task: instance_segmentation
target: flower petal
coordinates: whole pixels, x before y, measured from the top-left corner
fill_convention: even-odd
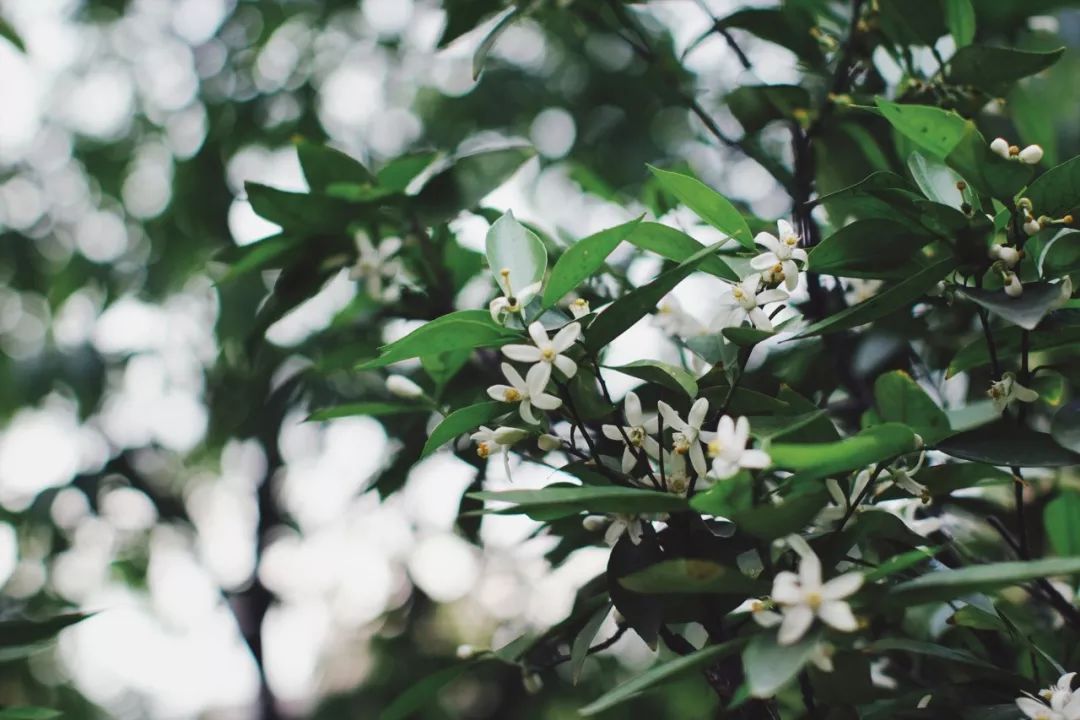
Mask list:
[[[858,629],[858,623],[848,603],[840,600],[825,600],[818,609],[817,614],[828,625],[842,632],[852,632]]]
[[[533,412],[532,404],[527,398],[519,403],[519,414],[524,421],[529,424],[538,424],[539,421]]]
[[[623,437],[618,427],[610,424],[604,424],[601,429],[603,435],[609,439],[616,441],[623,442]]]
[[[632,391],[628,391],[624,399],[624,410],[628,426],[641,426],[643,423],[643,413],[639,397]]]
[[[777,573],[774,578],[771,596],[775,602],[786,605],[792,605],[800,602],[802,598],[802,594],[797,574],[789,571],[782,571]]]
[[[684,431],[688,429],[687,425],[673,408],[662,400],[657,402],[657,407],[660,414],[664,418],[665,425],[677,431]]]
[[[778,288],[773,288],[775,289],[767,290],[757,295],[757,303],[759,306],[775,302],[779,302],[787,300],[789,296],[787,292]]]
[[[754,239],[755,244],[763,246],[773,253],[776,253],[780,247],[780,239],[770,233],[762,231],[757,234]]]
[[[1029,719],[1036,720],[1049,717],[1049,708],[1044,704],[1031,698],[1022,697],[1015,700],[1017,706]]]
[[[753,469],[763,469],[769,467],[772,461],[770,456],[765,451],[754,449],[747,449],[741,455],[739,461],[739,465],[744,468]]]
[[[512,386],[520,392],[528,392],[528,385],[517,370],[513,366],[508,363],[502,363],[500,367],[505,376]],[[533,368],[530,368],[530,375]]]
[[[535,396],[543,393],[550,378],[551,372],[551,365],[548,363],[537,363],[528,370],[526,378],[522,383],[523,389],[527,392],[529,396]],[[520,381],[520,374],[518,378]]]
[[[528,332],[533,341],[538,347],[547,344],[549,340],[547,332],[539,321],[535,321],[529,325]]]
[[[562,400],[556,396],[546,393],[541,392],[530,396],[531,403],[540,409],[549,411],[557,409],[562,406]]]
[[[703,476],[708,472],[708,466],[700,443],[695,441],[691,446],[689,452],[691,463],[698,475]]]
[[[772,324],[768,317],[760,307],[755,307],[747,312],[747,315],[755,327],[760,330],[770,332],[773,330]]]
[[[487,388],[487,393],[492,399],[501,402],[506,402],[505,393],[509,390],[514,389],[505,385],[494,385]]]
[[[823,584],[820,592],[823,598],[827,600],[837,600],[845,598],[856,592],[862,585],[864,581],[864,577],[861,573],[855,572],[850,572],[832,579]]]
[[[687,424],[691,427],[696,429],[700,429],[704,421],[708,411],[709,406],[709,402],[707,398],[702,397],[697,399],[693,404],[689,412]]]
[[[780,645],[791,645],[800,640],[812,624],[814,617],[814,612],[807,606],[801,605],[784,609],[784,616],[778,634],[777,640]]]
[[[624,449],[621,461],[622,472],[625,474],[630,472],[637,463],[637,458],[628,444]]]
[[[820,591],[822,584],[822,571],[820,559],[809,547],[800,552],[801,560],[799,567],[799,576],[800,582],[804,590],[809,592],[814,591]]]
[[[576,374],[577,366],[575,362],[565,355],[557,355],[554,360],[555,365],[567,378],[571,378]]]
[[[542,355],[540,350],[534,346],[528,345],[511,344],[503,346],[501,349],[504,355],[508,358],[515,361],[529,363],[534,363],[542,361]]]
[[[750,266],[754,269],[761,270],[771,267],[778,263],[778,258],[774,253],[768,252],[755,256],[750,262]]]
[[[557,352],[562,352],[572,347],[581,334],[581,324],[575,322],[567,325],[560,330],[554,337],[551,342]]]

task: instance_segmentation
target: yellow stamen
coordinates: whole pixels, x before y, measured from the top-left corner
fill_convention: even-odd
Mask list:
[[[513,388],[507,388],[503,394],[505,402],[517,402],[522,399],[522,395],[517,389]]]
[[[811,609],[816,610],[821,606],[823,599],[820,593],[816,592],[812,592],[806,594],[806,603]]]
[[[491,451],[488,442],[478,442],[476,453],[480,458],[485,459],[489,456]]]

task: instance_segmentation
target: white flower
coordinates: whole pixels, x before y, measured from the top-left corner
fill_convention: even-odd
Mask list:
[[[561,438],[555,435],[545,433],[540,435],[537,440],[537,445],[539,449],[545,452],[551,452],[562,448],[562,442]]]
[[[1018,275],[1010,270],[1003,273],[1004,290],[1007,296],[1015,298],[1021,296],[1023,292],[1023,287]]]
[[[998,244],[992,244],[989,250],[989,254],[992,259],[999,260],[1005,268],[1010,269],[1014,268],[1021,260],[1021,252],[1016,248],[1010,246]]]
[[[835,629],[844,632],[852,632],[858,628],[858,623],[849,605],[844,599],[856,592],[863,583],[863,575],[856,572],[845,574],[823,583],[821,562],[807,544],[800,552],[801,558],[798,574],[786,570],[775,575],[771,598],[782,607],[783,616],[777,639],[780,645],[790,645],[799,641],[810,627],[816,617]]]
[[[1031,720],[1080,720],[1080,693],[1072,691],[1072,682],[1076,673],[1067,673],[1059,678],[1057,682],[1049,687],[1040,691],[1039,695],[1041,701],[1032,696],[1017,698],[1015,702],[1018,708]]]
[[[513,427],[499,427],[494,430],[486,426],[481,426],[478,430],[471,435],[471,439],[475,441],[477,446],[477,455],[484,459],[488,458],[492,452],[501,451],[505,469],[508,478],[510,477],[509,456],[509,447],[529,435],[526,431]]]
[[[384,238],[376,248],[366,233],[357,231],[354,239],[358,252],[358,259],[348,275],[353,280],[363,280],[365,288],[371,298],[388,302],[395,302],[400,296],[402,267],[400,261],[392,258],[400,249],[402,244],[399,238],[394,237]]]
[[[1026,147],[1021,150],[1018,155],[1020,161],[1026,164],[1033,165],[1038,164],[1042,160],[1044,153],[1043,149],[1037,143]]]
[[[822,672],[830,673],[834,671],[833,656],[835,652],[835,648],[830,643],[822,642],[817,642],[811,652],[809,661]]]
[[[664,470],[664,479],[666,483],[667,491],[684,497],[688,492],[690,483],[685,456],[677,453],[670,453],[665,450],[663,454]]]
[[[644,448],[648,456],[657,457],[660,451],[659,443],[650,435],[657,432],[659,422],[657,416],[645,420],[640,401],[635,392],[629,391],[624,398],[624,413],[628,425],[622,427],[621,432],[619,426],[607,424],[602,426],[602,432],[608,439],[624,442],[629,439],[622,456],[622,471],[627,474],[636,464],[638,455],[636,449]]]
[[[707,465],[701,445],[701,427],[708,411],[709,403],[706,398],[699,398],[693,404],[688,414],[688,418],[685,422],[673,408],[663,401],[658,401],[658,409],[666,424],[674,430],[673,441],[673,449],[676,454],[689,455],[692,466],[699,476],[704,476],[707,472]]]
[[[605,542],[610,546],[614,546],[624,533],[628,536],[632,544],[636,545],[640,544],[643,533],[643,525],[640,517],[636,515],[619,513],[612,516],[612,521],[605,534]]]
[[[550,365],[542,362],[532,366],[524,379],[509,363],[502,363],[501,368],[510,385],[493,385],[486,390],[488,394],[493,400],[510,403],[519,403],[519,413],[524,421],[531,424],[536,424],[540,421],[533,412],[533,406],[542,410],[554,410],[562,406],[562,399],[544,392],[551,373]]]
[[[919,472],[925,460],[925,453],[921,452],[915,466],[909,469],[905,468],[891,468],[887,471],[889,475],[889,479],[893,484],[921,500],[923,504],[931,502],[931,495],[928,488],[915,480],[913,476]]]
[[[571,314],[575,319],[579,319],[589,314],[591,311],[588,301],[582,298],[577,298],[568,305]]]
[[[872,685],[875,687],[892,690],[896,689],[898,685],[897,681],[886,673],[885,671],[889,664],[889,658],[881,658],[870,663],[870,676]]]
[[[746,278],[741,282],[731,286],[730,293],[720,298],[720,304],[724,307],[713,322],[712,329],[719,330],[728,327],[738,327],[747,319],[759,330],[772,331],[774,327],[761,306],[769,303],[782,301],[788,299],[788,294],[779,288],[758,292],[761,280],[760,275],[755,274]]]
[[[704,329],[698,321],[691,315],[683,310],[680,303],[674,296],[669,294],[663,298],[657,307],[657,313],[653,315],[652,323],[667,335],[683,337],[693,336],[702,334]]]
[[[1065,276],[1058,284],[1060,291],[1060,295],[1049,307],[1050,310],[1055,310],[1064,306],[1071,298],[1073,290],[1072,280],[1070,276]]]
[[[489,308],[492,319],[498,323],[502,324],[510,313],[521,313],[524,307],[528,302],[541,288],[541,282],[537,282],[525,287],[515,293],[511,282],[509,269],[504,268],[500,271],[498,283],[503,295],[490,301]]]
[[[535,345],[524,345],[516,344],[503,346],[502,351],[509,358],[518,362],[553,364],[568,378],[573,377],[577,369],[576,363],[563,353],[570,348],[581,334],[581,327],[579,323],[570,323],[558,331],[553,338],[549,339],[547,332],[540,322],[533,322],[527,329]]]
[[[780,613],[773,609],[775,606],[771,601],[754,598],[743,603],[735,612],[745,609],[749,611],[754,622],[760,626],[766,628],[770,628],[779,625],[782,621],[783,617]]]
[[[993,383],[987,394],[992,399],[996,412],[1002,412],[1014,401],[1031,403],[1037,400],[1039,396],[1037,392],[1021,385],[1016,380],[1015,374],[1011,372],[1006,372],[999,381]]]
[[[761,232],[755,238],[755,243],[766,248],[767,252],[762,253],[751,260],[750,266],[757,270],[769,270],[769,279],[773,281],[782,280],[789,291],[794,290],[798,283],[799,272],[796,261],[804,263],[808,260],[807,251],[798,247],[799,239],[789,222],[780,219],[778,223],[779,239],[768,232]]]
[[[413,399],[418,398],[424,395],[424,391],[420,386],[410,379],[402,375],[392,374],[386,378],[385,386],[390,393],[398,397],[405,399]]]
[[[863,469],[854,476],[850,495],[846,496],[837,480],[833,478],[825,479],[826,488],[832,500],[832,504],[822,509],[816,519],[816,523],[820,526],[832,525],[841,521],[848,513],[851,507],[856,506],[852,514],[863,512],[872,508],[864,502],[867,498],[863,494],[872,477],[871,469]],[[864,501],[855,506],[860,497]]]
[[[1007,140],[997,136],[990,144],[991,151],[1006,159],[1010,159],[1010,146]]]
[[[767,453],[761,450],[746,448],[750,436],[750,425],[746,417],[740,417],[734,422],[729,415],[719,418],[716,433],[702,433],[702,438],[707,444],[708,455],[712,460],[712,471],[719,480],[727,479],[737,474],[740,468],[761,469],[769,466],[771,459]]]

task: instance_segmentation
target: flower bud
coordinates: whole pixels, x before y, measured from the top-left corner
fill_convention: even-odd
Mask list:
[[[551,434],[541,434],[537,440],[537,444],[540,450],[547,452],[555,451],[562,447],[562,442],[559,437]]]
[[[1019,262],[1021,258],[1021,254],[1019,250],[1010,246],[999,245],[993,247],[997,248],[996,257],[1009,269],[1014,268]]]
[[[1043,149],[1037,143],[1026,147],[1021,150],[1018,155],[1021,162],[1031,165],[1038,164],[1042,160],[1044,153]]]
[[[578,298],[569,304],[569,309],[572,315],[575,319],[579,319],[589,314],[591,310],[588,301],[582,298]]]
[[[456,647],[456,657],[461,660],[468,660],[474,657],[477,653],[477,649],[471,645],[463,644]]]
[[[527,673],[523,675],[523,686],[527,693],[532,694],[537,694],[543,689],[543,682],[538,673]]]
[[[493,438],[497,444],[507,446],[512,445],[517,442],[528,436],[528,432],[519,428],[513,427],[499,427],[494,432]]]
[[[582,525],[585,530],[589,532],[598,532],[602,530],[607,523],[607,519],[603,516],[597,515],[590,515],[583,518]]]
[[[990,149],[996,154],[1006,159],[1010,158],[1009,149],[1010,147],[1008,142],[1004,138],[998,137],[993,140],[990,144]]]
[[[918,450],[922,450],[925,446],[925,441],[919,434],[915,433],[913,435],[915,448]]]
[[[1020,297],[1024,291],[1019,277],[1014,272],[1008,272],[1004,278],[1006,283],[1004,288],[1006,295],[1013,298]]]
[[[387,377],[385,384],[386,388],[391,394],[404,399],[414,399],[424,395],[424,390],[417,384],[405,376],[395,374]]]
[[[1026,234],[1030,236],[1034,235],[1039,232],[1042,228],[1041,224],[1036,219],[1029,219],[1023,223],[1023,229]]]

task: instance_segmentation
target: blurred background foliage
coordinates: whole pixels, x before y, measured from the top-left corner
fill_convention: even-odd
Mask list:
[[[466,455],[450,468],[466,480],[440,492],[408,473],[426,433],[415,416],[300,424],[311,408],[382,391],[372,379],[343,370],[381,344],[385,323],[369,321],[376,308],[341,275],[313,268],[296,282],[321,292],[295,309],[264,301],[276,274],[251,273],[221,284],[223,263],[243,256],[242,247],[275,231],[252,213],[243,181],[304,190],[295,144],[329,142],[375,169],[406,153],[463,151],[502,139],[525,139],[539,151],[490,207],[511,206],[550,234],[580,237],[621,217],[618,206],[668,210],[648,178],[646,163],[688,167],[755,215],[771,219],[788,211],[786,198],[760,164],[717,142],[694,109],[701,109],[730,137],[760,126],[762,157],[781,175],[790,164],[784,112],[737,93],[742,86],[797,82],[814,65],[821,48],[811,39],[794,43],[799,56],[768,41],[809,28],[746,24],[729,28],[753,65],[749,71],[712,23],[752,4],[724,0],[619,4],[589,0],[544,0],[502,36],[479,83],[471,79],[471,53],[504,3],[495,0],[2,0],[7,40],[0,42],[0,564],[4,582],[0,611],[6,617],[45,615],[74,607],[104,612],[69,631],[58,649],[0,665],[0,703],[59,707],[70,717],[368,717],[427,674],[449,666],[460,642],[489,643],[493,628],[518,615],[547,569],[541,560],[516,569],[512,544],[485,538],[478,522],[453,526],[461,493],[471,480]],[[1080,153],[1080,14],[1064,0],[975,0],[980,40],[1031,48],[1069,47],[1051,71],[1025,82],[982,115],[985,130],[1043,144],[1050,164]],[[622,642],[574,687],[564,681],[529,698],[513,665],[484,664],[450,687],[423,717],[572,717],[580,703],[611,684],[599,678],[650,656]],[[892,160],[873,154],[855,120],[819,147],[822,190],[850,184]],[[705,716],[713,697],[698,683],[638,701],[636,711],[664,717]],[[589,572],[572,570],[526,614],[536,626],[558,621]],[[881,1],[901,19],[882,31],[919,34],[921,22],[941,15],[938,0]],[[479,270],[475,227],[466,219],[451,224],[462,278]],[[438,563],[462,562],[468,587],[426,586],[418,552]],[[619,13],[637,13],[654,54],[642,58],[621,35]],[[397,309],[420,319],[437,315],[454,299],[407,296]],[[789,0],[787,10],[843,19],[846,6],[824,0]],[[933,57],[911,58],[912,76],[933,74]],[[379,500],[404,486],[405,501]],[[313,233],[307,242],[343,242]],[[313,363],[336,374],[305,373]]]

